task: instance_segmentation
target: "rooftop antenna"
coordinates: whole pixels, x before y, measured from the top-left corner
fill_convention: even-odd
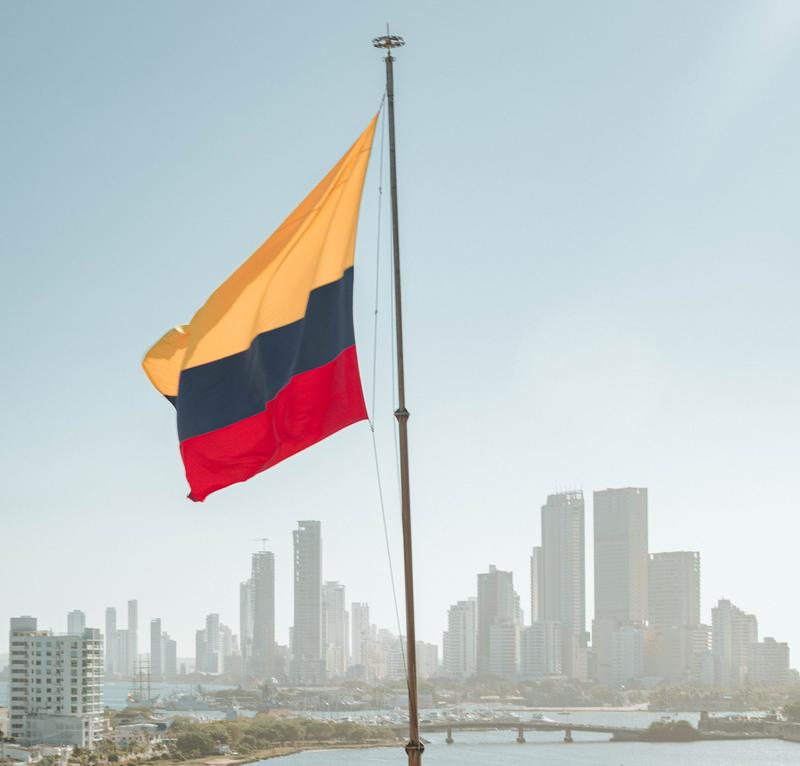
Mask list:
[[[261,550],[262,552],[266,552],[266,543],[268,542],[269,538],[265,537],[260,537],[262,538],[255,538],[254,541],[259,542],[260,540],[261,544]]]

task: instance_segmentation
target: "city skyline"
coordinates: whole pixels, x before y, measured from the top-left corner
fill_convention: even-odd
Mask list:
[[[376,111],[384,88],[384,70],[370,42],[388,18],[408,42],[397,65],[399,162],[416,577],[427,585],[416,606],[419,636],[438,641],[446,608],[492,560],[523,583],[544,497],[558,487],[648,486],[651,496],[650,544],[654,550],[702,549],[704,609],[723,593],[795,646],[800,645],[800,617],[780,606],[794,597],[785,569],[797,550],[797,503],[792,479],[800,462],[798,321],[797,112],[793,106],[800,60],[794,45],[800,14],[794,3],[670,4],[584,4],[579,24],[563,5],[520,4],[501,15],[487,5],[458,15],[416,0],[373,8],[247,3],[237,15],[201,1],[162,7],[157,24],[133,5],[115,11],[91,1],[79,24],[66,4],[15,4],[0,55],[9,77],[1,144],[9,148],[3,190],[7,299],[0,308],[8,356],[0,496],[8,571],[25,572],[36,548],[39,576],[0,584],[0,621],[31,610],[47,625],[62,626],[64,601],[85,610],[89,624],[102,625],[104,607],[135,596],[146,616],[175,615],[167,629],[185,648],[202,616],[216,608],[227,625],[235,625],[237,596],[224,572],[247,578],[241,562],[251,539],[274,535],[278,582],[291,578],[291,544],[284,536],[298,518],[321,519],[329,558],[353,600],[369,602],[377,624],[394,623],[368,425],[359,424],[199,508],[188,503],[172,422],[138,368],[143,351],[178,317],[186,317],[296,205]],[[359,228],[354,292],[356,340],[367,398],[371,400],[378,167],[373,156]],[[393,550],[399,563],[399,515],[394,500],[388,262],[381,263],[376,425]],[[445,39],[481,39],[486,52],[453,62]],[[279,630],[290,624],[291,602],[276,594]],[[530,29],[531,45],[508,45],[508,29]],[[44,361],[66,381],[55,397]],[[164,582],[188,583],[177,604]],[[753,567],[738,566],[742,551],[753,549]],[[445,553],[453,578],[439,577]]]
[[[582,583],[565,579],[565,572],[584,572],[587,549],[595,548],[595,567],[602,575],[595,585],[596,599],[591,638],[593,678],[611,687],[627,680],[611,673],[611,656],[623,646],[625,654],[637,654],[638,628],[650,627],[650,642],[661,659],[650,661],[651,674],[678,682],[690,666],[693,651],[709,651],[713,637],[717,644],[723,614],[746,614],[722,597],[716,599],[707,625],[701,624],[700,553],[684,551],[659,552],[648,549],[648,489],[631,487],[594,491],[594,545],[584,545],[584,508],[582,491],[549,494],[541,512],[543,546],[533,547],[528,594],[517,592],[512,573],[490,565],[488,573],[478,574],[476,591],[448,608],[442,641],[436,641],[444,673],[451,664],[462,668],[452,674],[461,677],[471,661],[473,672],[510,676],[529,668],[585,679],[591,674],[585,648],[590,636],[572,625],[582,606]],[[357,666],[365,627],[373,631],[366,640],[374,642],[376,629],[385,643],[393,630],[370,624],[368,604],[347,601],[345,584],[331,580],[322,567],[323,549],[320,522],[305,520],[293,531],[294,573],[295,633],[294,646],[280,648],[279,641],[253,652],[253,645],[274,634],[274,553],[265,549],[252,553],[251,579],[239,583],[239,635],[222,623],[218,613],[206,614],[204,629],[196,630],[193,670],[208,673],[264,673],[265,667],[298,683],[317,684],[330,677],[344,677],[350,661]],[[177,673],[177,644],[163,628],[161,617],[149,618],[149,653],[135,651],[144,644],[139,626],[139,600],[127,602],[128,628],[118,626],[115,606],[105,608],[106,648],[106,672],[129,676],[140,665],[156,676]],[[751,641],[760,639],[755,616],[752,624],[729,663],[734,670],[697,668],[698,677],[725,680],[739,672],[736,684],[746,677]],[[756,677],[767,678],[786,643],[767,636],[753,659]],[[87,626],[85,611],[74,609],[66,614],[67,633],[79,636]],[[473,649],[464,648],[463,626],[469,622],[475,629]],[[625,672],[643,675],[643,657],[627,664]],[[263,602],[259,631],[253,631],[256,600]],[[521,605],[528,603],[539,610],[525,615]],[[534,559],[540,555],[539,574],[533,578]],[[455,663],[446,657],[447,647],[459,656]],[[257,600],[253,583],[258,582],[261,595]],[[234,666],[227,664],[234,654],[239,658]],[[495,645],[506,647],[495,656]],[[468,604],[472,617],[464,617]]]

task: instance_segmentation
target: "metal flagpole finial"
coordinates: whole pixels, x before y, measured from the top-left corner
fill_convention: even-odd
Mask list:
[[[386,49],[389,55],[391,55],[391,49],[401,47],[405,45],[405,41],[401,36],[388,34],[375,38],[371,41],[374,47],[379,48]]]

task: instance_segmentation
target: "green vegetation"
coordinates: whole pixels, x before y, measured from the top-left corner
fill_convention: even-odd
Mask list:
[[[787,703],[783,708],[783,713],[788,720],[792,722],[800,723],[800,699]]]
[[[283,718],[261,713],[253,718],[242,718],[232,721],[194,722],[187,719],[176,719],[169,732],[171,740],[170,754],[176,761],[207,756],[227,750],[246,756],[272,747],[313,743],[366,744],[384,744],[395,740],[394,734],[385,728],[342,721],[325,721],[295,718]]]
[[[650,694],[650,710],[711,711],[733,711],[776,710],[786,703],[790,696],[789,689],[781,688],[744,687],[736,690],[725,690],[686,684],[669,687],[659,687]]]

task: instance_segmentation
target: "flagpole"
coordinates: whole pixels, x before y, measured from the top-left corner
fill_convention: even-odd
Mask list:
[[[387,28],[387,35],[373,39],[373,47],[386,49],[386,93],[388,109],[390,178],[392,218],[392,243],[394,278],[398,407],[394,414],[398,422],[402,521],[404,552],[407,678],[409,709],[409,740],[405,748],[410,766],[420,766],[424,749],[419,734],[413,575],[408,444],[408,422],[409,414],[405,402],[405,394],[400,261],[397,184],[393,69],[394,58],[391,54],[391,49],[402,47],[405,43],[402,37],[388,34]]]

